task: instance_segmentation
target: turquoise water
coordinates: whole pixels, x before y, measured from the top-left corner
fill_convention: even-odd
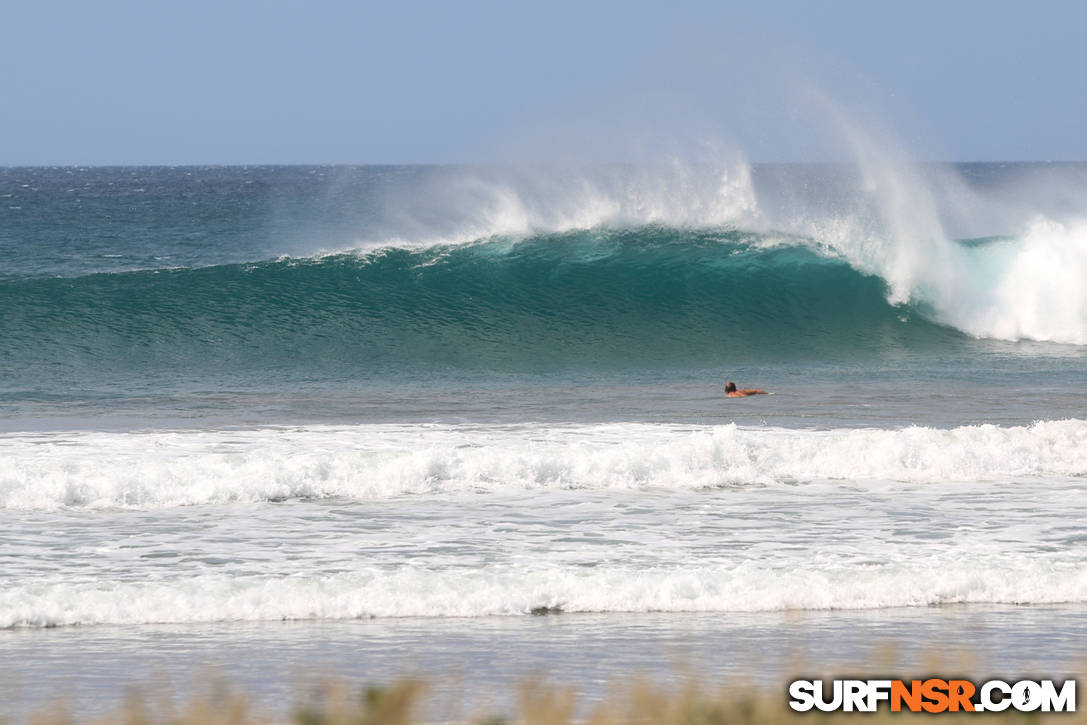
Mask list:
[[[116,419],[209,419],[219,425],[308,421],[505,419],[501,400],[530,400],[534,416],[562,420],[707,420],[722,412],[712,402],[726,377],[804,397],[813,385],[836,400],[823,411],[828,423],[863,424],[872,417],[840,414],[869,400],[914,395],[918,406],[898,406],[882,421],[950,424],[1033,420],[1082,410],[1084,313],[1074,277],[1065,300],[1041,278],[1016,279],[1010,271],[1037,263],[1078,274],[1084,241],[1073,226],[1040,232],[1022,224],[995,229],[990,220],[959,231],[999,235],[934,240],[896,239],[839,167],[756,168],[750,191],[760,206],[754,217],[697,227],[699,212],[716,221],[722,215],[701,198],[662,213],[659,188],[635,189],[641,202],[583,229],[566,209],[574,202],[539,184],[487,178],[486,193],[521,194],[515,215],[478,190],[464,200],[464,170],[440,168],[206,168],[6,169],[0,172],[0,255],[0,404],[6,427],[113,426]],[[1035,195],[1041,179],[1063,184],[1051,211],[1067,215],[1068,173],[1082,184],[1080,167],[968,165],[957,168],[976,193]],[[616,189],[613,170],[584,194],[632,197],[631,189]],[[928,394],[958,397],[956,418]],[[897,300],[904,258],[909,294]],[[1060,259],[1046,246],[1060,243],[1070,259]],[[930,272],[956,265],[947,279]]]

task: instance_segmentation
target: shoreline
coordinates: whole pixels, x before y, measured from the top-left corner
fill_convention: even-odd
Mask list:
[[[0,632],[0,679],[6,683],[7,716],[19,722],[56,700],[57,691],[68,693],[72,715],[78,719],[100,717],[122,706],[129,688],[149,690],[169,682],[177,703],[193,696],[192,676],[213,670],[267,709],[287,713],[301,682],[336,680],[353,689],[421,677],[431,683],[427,701],[493,699],[504,708],[512,707],[519,683],[532,679],[575,685],[580,703],[588,707],[605,700],[612,685],[642,675],[661,687],[679,686],[695,670],[701,683],[777,680],[799,671],[854,675],[863,670],[888,674],[887,662],[895,663],[894,675],[930,674],[932,656],[970,666],[957,668],[974,679],[993,677],[1074,677],[1085,657],[1081,643],[1087,640],[1087,605],[974,605],[911,608],[753,613],[574,614],[440,619],[410,618],[328,621],[72,627]]]

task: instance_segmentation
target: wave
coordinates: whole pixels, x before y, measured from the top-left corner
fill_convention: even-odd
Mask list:
[[[269,246],[242,207],[214,206],[215,214],[234,220],[216,233],[194,227],[202,242],[155,243],[155,230],[85,249],[57,243],[51,254],[79,264],[38,263],[49,246],[33,224],[20,233],[32,259],[0,273],[0,374],[27,390],[30,375],[94,382],[96,377],[192,370],[197,381],[236,370],[264,373],[321,372],[355,380],[368,373],[461,369],[531,371],[577,367],[715,367],[725,362],[821,359],[947,350],[985,339],[1087,345],[1087,224],[1083,217],[1083,170],[1042,167],[917,167],[853,127],[857,165],[750,166],[723,149],[706,148],[696,163],[554,167],[362,169],[334,204],[371,209],[337,244],[342,253],[316,255],[309,241]],[[44,278],[45,270],[69,274],[122,252],[131,265],[170,259],[204,266]],[[285,251],[294,257],[221,265],[227,259],[256,259],[254,249]],[[151,173],[162,199],[174,199],[176,179]],[[214,178],[246,187],[248,170],[219,171]],[[180,224],[192,211],[163,203],[164,217]],[[295,179],[286,186],[304,203],[315,190]],[[170,238],[172,225],[159,220],[160,236]],[[66,200],[67,176],[53,182]]]
[[[331,369],[361,374],[376,370],[463,368],[530,370],[567,367],[651,364],[704,365],[739,357],[772,358],[939,346],[964,336],[925,318],[925,308],[888,304],[884,281],[794,240],[742,232],[643,228],[634,230],[597,230],[415,249],[387,248],[362,253],[209,267],[100,274],[74,278],[22,279],[0,281],[0,361],[13,377],[33,367],[44,373],[74,368],[84,372],[139,369]]]
[[[362,252],[207,267],[100,274],[74,278],[19,278],[0,281],[0,369],[11,382],[29,375],[128,376],[134,371],[192,372],[195,377],[239,371],[276,375],[301,371],[339,376],[463,369],[518,372],[576,368],[656,367],[703,368],[745,360],[834,359],[947,350],[982,337],[1087,343],[1087,299],[1075,253],[1061,234],[1039,231],[1027,240],[988,239],[956,246],[956,262],[933,258],[946,280],[893,303],[894,288],[874,264],[849,259],[838,249],[809,238],[735,231],[646,227],[634,229],[600,229],[417,248],[384,248]]]
[[[624,424],[550,427],[516,425],[484,428],[446,425],[418,426],[375,425],[222,431],[10,435],[0,439],[0,509],[30,510],[81,509],[145,509],[313,498],[375,500],[406,496],[545,489],[631,489],[696,490],[716,487],[788,485],[832,481],[932,484],[1080,477],[1087,476],[1087,420],[1042,421],[1026,427],[967,426],[946,430],[932,428],[811,430],[744,428],[732,424],[700,428],[654,424]]]
[[[857,262],[858,268],[874,272],[887,281],[890,303],[907,302],[924,306],[929,317],[975,337],[1005,340],[1031,340],[1080,345],[1087,345],[1087,288],[1081,281],[1087,278],[1087,224],[1037,219],[1018,237],[993,238],[965,243],[934,240],[914,244],[901,242],[891,245],[892,252]]]
[[[687,566],[570,568],[554,565],[433,570],[409,565],[393,569],[371,568],[325,576],[234,576],[210,574],[177,580],[58,582],[8,586],[0,591],[0,628],[106,624],[178,623],[390,617],[461,617],[527,614],[536,611],[593,612],[735,612],[882,608],[966,603],[1047,604],[1087,601],[1087,569],[1080,562],[1014,554],[932,554],[901,558],[878,564],[868,560],[823,557],[804,566],[796,563],[774,565],[755,561]]]
[[[681,156],[663,164],[561,169],[456,169],[436,173],[424,193],[408,194],[397,239],[469,242],[497,235],[529,236],[592,229],[638,229],[656,226],[674,229],[729,228],[788,234],[790,244],[845,263],[861,274],[880,279],[886,303],[919,311],[929,320],[978,338],[1087,344],[1087,233],[1082,172],[1048,165],[916,165],[891,142],[839,117],[856,165],[773,165],[754,167],[710,144],[698,153],[699,163],[684,162]]]

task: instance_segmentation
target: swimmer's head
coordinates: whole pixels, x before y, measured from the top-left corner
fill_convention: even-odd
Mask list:
[[[734,382],[730,381],[726,383],[725,392],[727,393],[736,392],[736,386]]]

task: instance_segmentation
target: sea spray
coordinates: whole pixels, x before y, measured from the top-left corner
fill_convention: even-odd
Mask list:
[[[600,230],[410,250],[389,248],[362,253],[188,269],[101,274],[67,279],[23,279],[0,283],[0,364],[10,385],[36,386],[49,379],[131,377],[130,372],[278,377],[314,373],[342,377],[450,369],[520,371],[711,366],[721,361],[860,358],[967,349],[970,336],[1076,343],[1086,340],[1087,321],[1076,279],[1085,258],[1082,238],[1036,233],[1023,241],[996,241],[955,248],[963,264],[954,293],[940,302],[892,305],[883,278],[857,270],[840,257],[803,238],[732,231],[691,231],[654,227],[634,230]]]

